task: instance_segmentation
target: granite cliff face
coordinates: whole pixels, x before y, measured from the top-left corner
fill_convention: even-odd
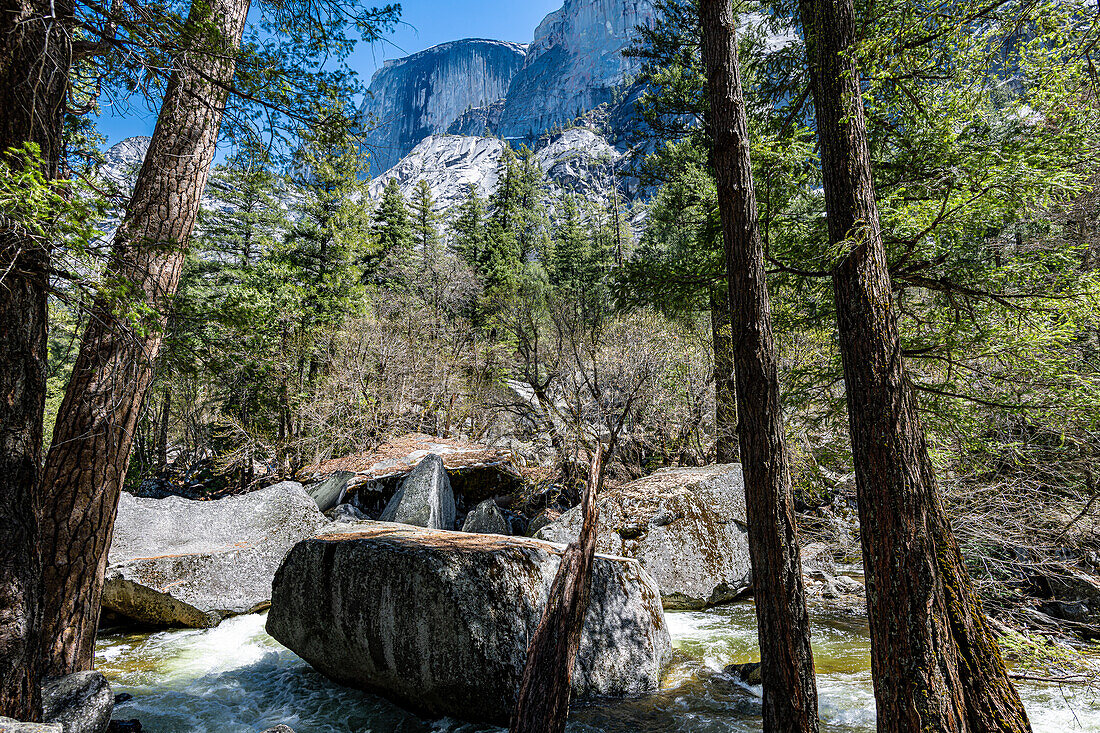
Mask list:
[[[613,99],[614,91],[632,72],[635,64],[621,54],[631,43],[636,26],[650,23],[656,14],[651,0],[567,0],[561,8],[547,16],[534,32],[534,41],[528,46],[500,41],[469,39],[442,44],[397,61],[390,61],[374,75],[362,113],[368,131],[367,144],[375,156],[369,172],[375,176],[391,168],[429,135],[444,133],[473,136],[497,136],[530,144],[551,127],[572,122],[580,115]]]
[[[636,26],[649,24],[656,16],[652,0],[567,0],[562,8],[547,16],[536,30],[522,69],[512,79],[498,125],[498,133],[506,137],[532,138],[555,125],[569,122],[584,112],[612,100],[613,91],[634,69],[634,61],[623,56],[622,52],[630,45]]]
[[[464,113],[471,109],[491,104],[505,96],[512,78],[522,66],[525,56],[525,47],[515,43],[481,39],[466,39],[438,45],[399,60],[389,61],[373,75],[367,98],[361,110],[365,125],[370,129],[365,144],[372,153],[371,173],[377,174],[390,168],[428,135],[444,132]]]

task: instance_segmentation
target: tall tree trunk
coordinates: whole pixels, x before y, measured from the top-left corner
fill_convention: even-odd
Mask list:
[[[168,430],[171,406],[171,393],[167,385],[163,391],[163,401],[158,428],[157,443],[157,472],[162,473],[166,470],[168,461]]]
[[[818,731],[816,682],[794,516],[791,483],[780,401],[777,354],[772,335],[770,310],[751,168],[747,119],[739,73],[734,9],[729,0],[700,0],[699,7],[709,106],[706,122],[713,145],[712,153],[724,242],[734,350],[739,445],[744,473],[750,553],[761,656],[764,731],[807,732]]]
[[[227,94],[224,87],[233,79],[235,50],[239,47],[249,0],[195,0],[187,24],[195,39],[169,80],[157,125],[123,222],[116,233],[108,273],[124,294],[121,306],[105,298],[96,300],[59,414],[44,471],[43,555],[45,562],[46,663],[49,674],[65,674],[91,667],[104,573],[120,491],[127,472],[135,426],[153,374],[153,363],[160,349],[169,300],[176,292],[188,240],[196,219],[215,147]],[[131,305],[149,314],[136,329],[116,314]]]
[[[733,463],[739,460],[737,437],[737,414],[733,344],[730,320],[730,306],[728,284],[723,276],[722,281],[711,286],[710,293],[710,304],[715,385],[715,414],[716,462],[720,464]]]
[[[0,222],[0,539],[0,716],[33,722],[40,720],[41,565],[37,513],[46,383],[47,274],[50,243],[33,238],[15,222]],[[62,122],[68,85],[73,11],[71,3],[46,0],[3,0],[0,4],[0,155],[27,142],[38,144],[46,176],[54,180],[58,175],[62,144]],[[12,165],[20,165],[17,158],[8,159]]]
[[[964,566],[938,495],[913,388],[905,372],[886,256],[875,198],[859,77],[851,52],[857,30],[853,0],[801,0],[800,5],[815,103],[830,241],[843,257],[832,273],[855,467],[872,646],[872,665],[880,731],[929,731],[1018,732],[1031,730],[1026,714],[1011,683]]]
[[[527,652],[527,659],[510,726],[510,733],[563,733],[568,716],[571,690],[571,675],[580,643],[584,620],[588,607],[597,536],[598,507],[596,502],[603,478],[603,464],[600,445],[596,443],[582,505],[582,528],[578,540],[568,545],[563,555],[549,593],[548,601]]]

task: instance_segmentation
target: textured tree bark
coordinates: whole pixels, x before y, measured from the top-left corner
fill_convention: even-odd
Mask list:
[[[153,374],[152,366],[160,348],[168,301],[176,292],[188,240],[196,219],[215,148],[230,81],[249,5],[248,0],[195,0],[187,22],[193,38],[191,50],[181,56],[168,84],[155,131],[125,216],[115,236],[108,274],[122,292],[122,303],[106,298],[97,299],[61,406],[43,476],[44,504],[42,523],[45,593],[44,599],[47,673],[57,675],[91,668],[105,567],[119,495],[128,467],[135,426]],[[131,323],[123,311],[138,313],[137,324]]]
[[[764,731],[807,732],[818,730],[816,681],[793,508],[791,483],[779,395],[778,358],[772,335],[770,309],[750,161],[747,119],[739,73],[734,8],[728,0],[700,0],[699,8],[709,107],[706,123],[713,145],[712,160],[714,164],[725,251],[734,353],[739,442],[745,485],[750,550],[761,659],[761,671],[764,695],[763,716]]]
[[[1006,672],[997,644],[990,634],[939,498],[913,389],[904,368],[887,260],[874,193],[859,76],[850,52],[857,32],[853,0],[800,0],[815,105],[830,240],[842,258],[832,273],[854,456],[872,646],[872,665],[880,731],[927,731],[1018,732],[1031,730],[1026,715]]]
[[[603,479],[601,448],[596,444],[582,506],[583,521],[579,540],[568,545],[563,555],[549,593],[549,597],[538,627],[529,644],[526,663],[510,726],[510,733],[562,733],[568,718],[572,672],[581,637],[584,618],[588,607],[597,535],[598,510],[596,501]]]
[[[0,539],[0,716],[35,722],[40,721],[41,563],[37,510],[46,384],[47,274],[50,242],[38,241],[15,222],[0,221]],[[73,12],[71,3],[45,0],[1,0],[0,5],[0,154],[29,142],[39,145],[45,176],[57,179],[62,145],[62,122],[68,85]]]
[[[715,410],[716,462],[721,464],[738,462],[739,458],[737,438],[737,417],[733,344],[730,322],[730,307],[727,282],[723,281],[711,287],[710,302],[715,379]]]

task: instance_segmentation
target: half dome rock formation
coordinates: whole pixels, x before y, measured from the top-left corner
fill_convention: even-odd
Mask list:
[[[462,115],[469,110],[491,104],[505,96],[512,78],[522,66],[525,56],[525,47],[515,43],[483,39],[465,39],[437,45],[402,59],[388,61],[374,74],[361,113],[366,128],[365,145],[372,153],[371,173],[375,175],[389,169],[427,136],[444,132]]]
[[[650,24],[656,15],[652,0],[567,0],[561,8],[547,16],[534,32],[534,41],[528,46],[502,41],[467,39],[441,44],[399,60],[389,61],[374,74],[361,112],[366,133],[364,142],[373,155],[369,173],[374,177],[390,169],[429,136],[444,133],[475,136],[497,136],[530,144],[553,127],[567,124],[600,105],[613,101],[615,89],[627,81],[637,64],[622,53],[634,40],[636,26]]]
[[[533,138],[554,126],[570,122],[585,112],[612,100],[614,88],[623,83],[636,66],[634,60],[623,56],[623,51],[630,46],[637,26],[650,24],[656,16],[652,0],[566,0],[562,8],[548,15],[536,29],[522,68],[512,80],[496,131],[505,137]]]
[[[265,626],[270,634],[327,676],[346,685],[377,692],[419,712],[507,724],[526,661],[527,643],[537,629],[564,547],[532,539],[431,530],[383,522],[336,523],[322,533],[297,544],[275,576],[271,609]],[[575,699],[643,694],[657,689],[672,645],[655,583],[636,560],[598,555],[594,561],[591,594],[572,680]]]

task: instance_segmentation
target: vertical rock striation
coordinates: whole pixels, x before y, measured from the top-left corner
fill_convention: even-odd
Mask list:
[[[530,139],[555,125],[569,122],[584,112],[612,100],[614,89],[634,70],[635,62],[621,54],[630,44],[637,26],[648,24],[656,17],[652,0],[566,0],[562,8],[548,15],[537,28],[522,68],[512,79],[500,119],[498,133],[506,137]]]
[[[378,174],[390,168],[428,135],[444,132],[462,115],[472,109],[489,105],[503,98],[513,77],[523,66],[526,47],[515,43],[482,39],[466,39],[438,45],[399,60],[389,61],[372,76],[368,96],[360,112],[367,130],[366,143],[372,154],[371,173]]]

